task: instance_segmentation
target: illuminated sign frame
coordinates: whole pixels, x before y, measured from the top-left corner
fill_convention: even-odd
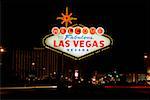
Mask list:
[[[47,43],[46,41],[48,41],[47,39],[57,35],[58,34],[65,35],[67,33],[66,30],[71,27],[73,28],[75,32],[74,33],[74,34],[78,35],[79,34],[83,34],[83,32],[81,32],[81,31],[85,26],[81,24],[76,24],[68,27],[68,23],[72,24],[71,20],[77,20],[77,18],[71,17],[72,13],[68,14],[68,6],[66,9],[66,14],[65,16],[62,12],[62,16],[64,17],[57,17],[57,20],[60,19],[62,20],[61,24],[64,24],[64,22],[66,27],[59,27],[61,28],[53,27],[52,30],[52,34],[49,34],[44,37],[42,42],[45,47],[46,48],[47,48],[60,54],[62,54],[75,60],[80,60],[98,53],[110,48],[113,44],[113,40],[109,35],[105,34],[104,33],[104,29],[101,27],[96,28],[99,29],[97,28],[102,28],[102,30],[103,30],[101,35],[98,37],[102,36],[100,37],[106,37],[103,39],[107,38],[105,39],[109,39],[108,45],[103,47],[104,48],[100,48],[96,50],[94,49],[93,51],[83,54],[80,56],[75,56],[75,54],[72,54],[63,50],[56,48]],[[89,28],[87,33],[92,35],[93,33],[92,34],[92,30],[91,32],[90,29],[93,30],[91,29],[95,30],[93,32],[95,32],[94,34],[96,34],[99,32],[93,27]],[[77,27],[80,27],[77,31],[75,31],[75,27],[77,30]],[[85,36],[86,34],[86,33],[84,34]],[[85,30],[84,32],[86,32]],[[81,30],[80,29],[81,27]],[[101,33],[101,30],[100,31]],[[69,32],[68,33],[69,35]]]

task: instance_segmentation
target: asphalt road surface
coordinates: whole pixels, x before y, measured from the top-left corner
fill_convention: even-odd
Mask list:
[[[1,98],[4,99],[91,99],[89,98],[94,99],[95,98],[102,99],[145,99],[149,100],[150,98],[150,88],[92,88],[88,89],[82,88],[74,89],[70,88],[62,89],[53,88],[43,87],[35,87],[33,88],[19,88],[13,89],[9,88],[5,89],[1,89]]]

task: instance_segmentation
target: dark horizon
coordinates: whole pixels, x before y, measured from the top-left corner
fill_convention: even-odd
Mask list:
[[[124,3],[120,2],[103,1],[97,2],[88,2],[84,3],[83,1],[71,1],[66,3],[69,5],[69,11],[73,13],[73,17],[77,17],[78,19],[77,21],[73,21],[73,23],[80,23],[89,27],[93,25],[93,26],[97,27],[98,26],[102,26],[106,30],[106,34],[110,35],[114,40],[114,44],[112,48],[108,54],[106,58],[102,56],[98,57],[93,57],[92,60],[96,59],[99,66],[99,60],[103,61],[103,58],[107,60],[103,62],[106,63],[111,60],[112,60],[113,65],[118,65],[124,67],[129,68],[133,71],[135,69],[139,71],[145,69],[143,65],[143,56],[144,52],[150,51],[149,39],[148,35],[149,29],[149,25],[148,20],[149,22],[148,8],[146,4],[147,3],[135,2],[124,1]],[[48,26],[49,24],[51,29],[54,25],[61,26],[60,21],[56,20],[56,17],[61,15],[62,12],[65,12],[66,0],[62,1],[41,0],[34,2],[28,0],[22,1],[15,0],[11,1],[12,0],[3,1],[2,18],[2,32],[1,37],[2,35],[1,42],[2,46],[8,48],[26,48],[43,47],[42,42],[43,37],[48,34]]]

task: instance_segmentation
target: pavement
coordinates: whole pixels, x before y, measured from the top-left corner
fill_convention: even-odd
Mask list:
[[[150,98],[150,86],[106,86],[103,88],[72,88],[70,85],[68,88],[62,89],[57,88],[57,86],[29,86],[27,87],[2,87],[0,88],[1,92],[0,92],[2,100],[3,99],[88,99],[86,98],[91,99],[95,98],[102,99],[138,99],[145,99],[149,100]]]

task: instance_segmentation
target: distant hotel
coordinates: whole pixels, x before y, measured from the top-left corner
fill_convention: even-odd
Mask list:
[[[45,78],[46,76],[47,78],[52,74],[59,74],[63,73],[66,77],[67,76],[71,73],[73,74],[75,69],[80,66],[82,66],[82,68],[80,68],[80,71],[82,75],[86,73],[87,72],[83,72],[86,71],[89,67],[93,67],[91,66],[86,66],[88,65],[84,63],[80,63],[77,61],[65,56],[62,54],[60,54],[49,49],[44,48],[40,48],[24,49],[18,48],[13,50],[12,67],[12,71],[15,71],[17,77],[21,80],[26,80],[26,79],[28,76],[33,74],[34,75],[39,79],[41,80]],[[126,80],[128,83],[133,82],[138,83],[136,82],[140,81],[146,80],[146,73],[137,73],[131,72],[133,73],[126,73]],[[149,59],[150,59],[148,54],[147,53],[148,58],[145,56],[144,62],[146,67],[149,66]],[[147,72],[148,74],[149,72],[149,67],[148,67]],[[86,59],[82,61],[85,62],[83,61],[88,60]]]
[[[16,76],[17,76],[22,80],[24,80],[29,74],[33,74],[37,77],[41,79],[44,77],[49,77],[50,74],[57,73],[63,73],[63,72],[67,73],[67,68],[69,71],[69,69],[73,70],[75,63],[76,62],[71,59],[55,52],[45,48],[40,48],[26,49],[22,49],[16,48],[18,49],[13,50],[13,53],[12,70],[16,72]]]

